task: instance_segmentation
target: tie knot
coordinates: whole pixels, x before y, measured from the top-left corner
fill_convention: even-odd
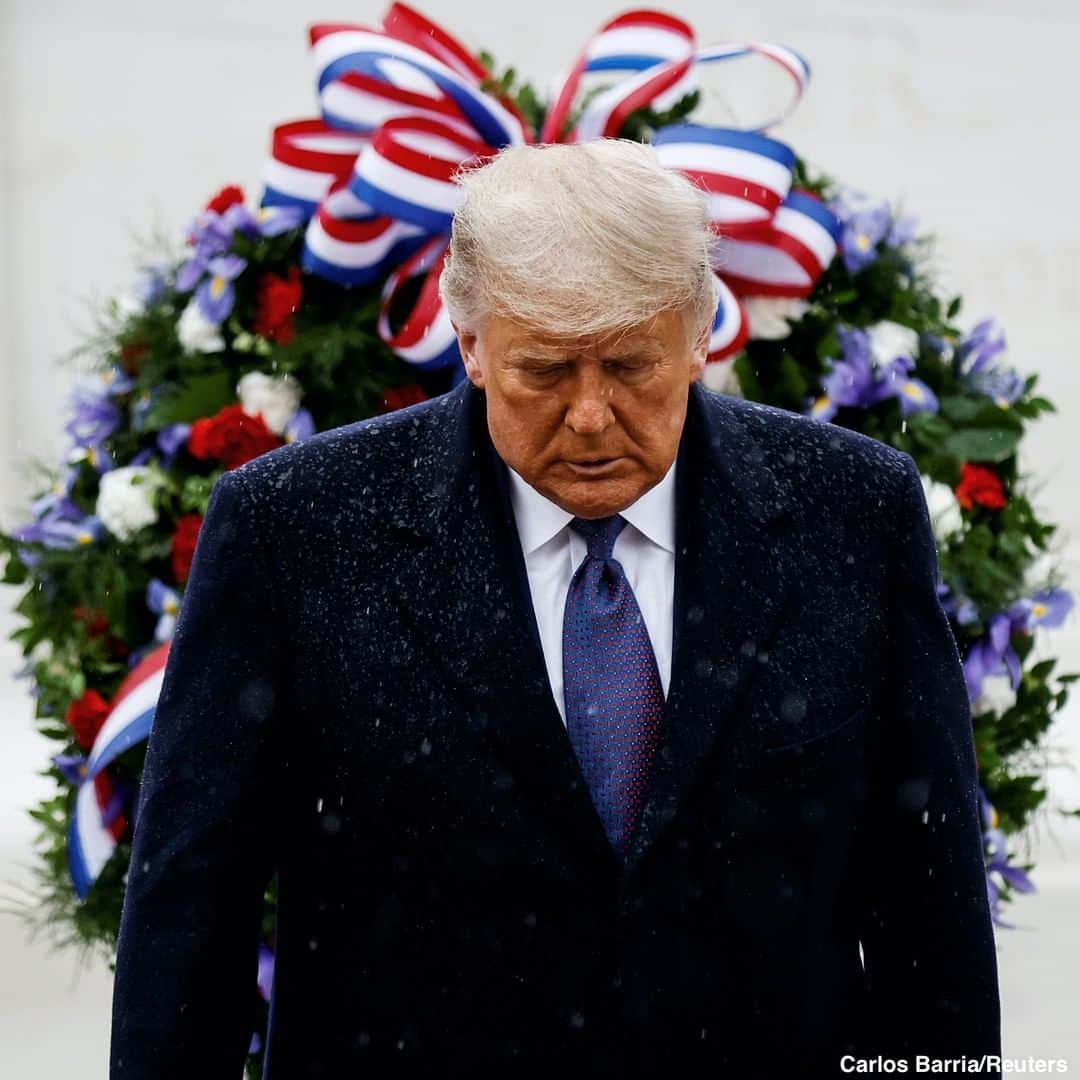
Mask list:
[[[583,519],[575,516],[568,525],[586,539],[589,558],[604,560],[611,558],[614,544],[626,521],[621,515],[616,514],[596,519]]]

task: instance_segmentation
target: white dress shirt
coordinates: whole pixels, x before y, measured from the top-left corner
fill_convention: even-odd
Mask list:
[[[565,725],[566,721],[563,680],[563,623],[565,606],[571,578],[588,553],[585,539],[567,525],[574,516],[544,496],[508,466],[515,519],[524,555],[534,609],[553,696]],[[639,605],[654,650],[665,698],[670,680],[672,643],[675,548],[675,472],[677,461],[673,461],[665,477],[619,513],[628,521],[615,540],[612,556],[622,565]]]

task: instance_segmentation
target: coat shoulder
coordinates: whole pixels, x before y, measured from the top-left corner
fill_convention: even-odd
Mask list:
[[[440,443],[439,430],[454,420],[446,394],[382,415],[365,418],[327,430],[267,452],[234,469],[255,502],[266,503],[271,512],[285,510],[289,505],[306,502],[313,510],[339,498],[346,492],[363,493],[369,506],[385,505],[421,467],[421,458],[430,452],[429,447]]]
[[[806,500],[819,506],[839,501],[867,512],[876,512],[900,499],[915,464],[910,454],[863,433],[779,407],[705,389],[702,401],[715,419],[735,419],[755,443],[760,464],[776,476],[785,479],[790,489],[801,493]]]

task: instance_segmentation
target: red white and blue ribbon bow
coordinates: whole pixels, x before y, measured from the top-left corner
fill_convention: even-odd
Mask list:
[[[724,240],[716,271],[720,294],[708,360],[732,357],[748,341],[749,324],[739,296],[807,297],[835,255],[840,233],[839,222],[814,194],[793,189],[794,151],[763,133],[788,115],[800,99],[809,78],[809,65],[792,49],[769,43],[733,43],[696,49],[693,30],[679,18],[649,10],[632,10],[610,20],[590,41],[560,87],[537,140],[513,102],[482,89],[491,74],[446,31],[403,3],[392,3],[378,30],[350,24],[316,24],[309,30],[322,118],[288,123],[275,128],[262,205],[299,205],[309,216],[301,264],[309,271],[344,285],[368,284],[384,277],[379,335],[400,357],[421,369],[460,365],[455,336],[437,292],[460,190],[450,177],[461,164],[483,160],[509,145],[616,137],[629,114],[645,106],[662,111],[696,88],[698,75],[710,65],[755,55],[777,64],[791,79],[795,92],[785,110],[752,131],[684,122],[659,128],[652,141],[663,164],[688,176],[709,192],[713,228]],[[609,84],[588,99],[569,132],[569,121],[585,77],[600,74]],[[423,278],[401,326],[391,326],[390,311],[400,314],[402,290],[416,278]]]
[[[124,678],[113,700],[111,710],[98,732],[84,766],[69,826],[68,843],[69,868],[77,895],[82,901],[114,851],[128,824],[118,805],[117,790],[106,770],[107,766],[126,750],[145,739],[149,734],[161,688],[170,642],[165,642],[148,653]]]

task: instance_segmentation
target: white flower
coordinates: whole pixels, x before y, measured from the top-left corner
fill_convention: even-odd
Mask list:
[[[157,485],[149,467],[140,464],[115,468],[104,473],[101,477],[95,512],[108,530],[122,541],[130,540],[138,530],[157,521],[158,515],[155,498]]]
[[[219,325],[208,320],[202,313],[197,300],[193,297],[178,320],[177,331],[179,340],[186,351],[207,353],[222,351],[225,347],[225,342],[220,333]]]
[[[963,523],[962,512],[953,490],[949,485],[931,480],[924,474],[921,478],[935,537],[940,544],[946,537],[962,528]]]
[[[790,334],[791,330],[788,320],[796,321],[802,317],[811,305],[807,301],[795,298],[757,296],[744,298],[741,302],[748,316],[750,337],[754,339],[766,339],[773,340],[785,338]]]
[[[882,320],[866,329],[873,360],[877,366],[883,366],[900,356],[904,356],[915,359],[918,353],[919,334],[910,328],[889,320]]]
[[[244,412],[249,415],[261,414],[268,428],[279,435],[283,434],[288,423],[298,410],[303,391],[299,382],[291,373],[273,377],[262,372],[253,371],[242,376],[237,384],[236,391]]]
[[[977,715],[992,710],[999,715],[1016,703],[1016,693],[1012,686],[1009,675],[996,675],[984,678],[981,687],[981,693],[973,704],[973,712]]]

